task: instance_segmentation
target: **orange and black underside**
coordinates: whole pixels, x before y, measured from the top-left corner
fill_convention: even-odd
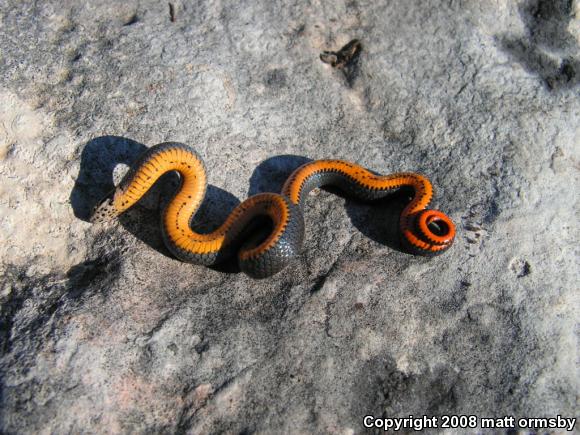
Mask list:
[[[281,194],[265,193],[252,196],[236,207],[221,226],[211,233],[201,234],[191,230],[191,222],[205,196],[207,180],[204,164],[195,151],[186,145],[178,143],[163,143],[150,148],[133,167],[116,190],[109,206],[113,208],[113,214],[120,214],[135,204],[164,173],[177,170],[181,177],[181,187],[163,212],[162,230],[167,247],[178,259],[199,264],[212,264],[232,255],[237,250],[241,268],[250,275],[258,278],[272,275],[282,269],[299,253],[304,235],[304,227],[301,205],[309,191],[319,186],[334,185],[359,199],[368,200],[383,197],[402,187],[411,187],[414,192],[413,198],[403,211],[400,220],[400,228],[403,244],[412,253],[423,255],[433,255],[443,252],[452,245],[456,229],[450,218],[441,212],[427,209],[433,195],[433,189],[428,179],[421,175],[413,173],[399,173],[383,176],[375,174],[356,164],[338,160],[320,160],[307,163],[293,172],[284,185]],[[257,243],[245,243],[239,238],[247,235],[247,228],[259,217],[267,217],[272,223],[270,232]],[[97,209],[95,213],[96,218],[106,213]]]

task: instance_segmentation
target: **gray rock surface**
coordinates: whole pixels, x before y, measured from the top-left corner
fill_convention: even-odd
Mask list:
[[[7,0],[0,3],[0,234],[1,291],[0,430],[5,433],[362,433],[364,415],[387,416],[473,414],[480,416],[577,416],[580,387],[578,365],[578,197],[580,158],[580,3],[576,0],[315,1],[299,2],[172,1],[172,15],[166,2],[102,0],[98,2]],[[255,281],[242,274],[179,263],[167,254],[158,232],[159,210],[173,183],[168,179],[117,224],[96,227],[86,222],[88,207],[116,181],[144,148],[169,139],[194,145],[206,161],[212,186],[196,224],[209,230],[240,200],[259,191],[278,190],[285,177],[305,158],[347,158],[382,173],[418,170],[431,178],[437,190],[433,206],[448,212],[457,224],[458,238],[449,253],[428,260],[399,251],[395,224],[401,203],[397,198],[371,208],[321,190],[306,205],[307,238],[301,258],[272,279]],[[358,62],[341,71],[319,61],[322,50],[336,50],[355,37],[364,45]]]

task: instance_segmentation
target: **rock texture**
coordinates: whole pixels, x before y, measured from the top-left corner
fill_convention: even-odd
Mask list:
[[[578,203],[580,156],[580,33],[578,0],[292,1],[200,1],[102,0],[98,2],[5,0],[0,5],[0,239],[1,285],[0,431],[7,433],[362,433],[364,415],[391,416],[458,414],[533,416],[578,415],[578,364]],[[299,261],[272,279],[255,281],[227,267],[216,270],[181,263],[168,256],[158,232],[159,210],[172,187],[171,176],[117,224],[96,227],[86,222],[88,210],[146,147],[169,139],[194,145],[206,161],[212,186],[196,224],[206,230],[216,226],[239,200],[259,191],[278,190],[287,175],[306,158],[347,158],[382,173],[412,170],[428,175],[438,190],[433,205],[449,213],[459,227],[455,246],[445,255],[430,259],[409,256],[398,249],[396,223],[401,197],[370,207],[321,190],[306,205],[307,239]],[[342,70],[319,61],[321,51],[338,49],[356,37],[364,47],[357,61]]]

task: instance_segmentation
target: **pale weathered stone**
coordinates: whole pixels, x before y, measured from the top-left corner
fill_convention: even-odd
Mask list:
[[[7,433],[158,432],[224,433],[360,433],[365,414],[393,416],[456,414],[487,416],[575,416],[578,412],[578,210],[580,53],[577,0],[411,1],[236,2],[175,1],[171,4],[153,1],[43,2],[5,0],[0,5],[0,232],[1,290],[0,431]],[[398,251],[396,225],[399,199],[372,208],[323,191],[310,197],[305,209],[307,236],[302,255],[291,267],[271,279],[256,281],[226,268],[216,270],[180,263],[169,256],[158,231],[159,207],[171,192],[171,180],[156,188],[142,204],[114,225],[94,226],[86,222],[89,207],[146,147],[169,139],[194,145],[206,161],[211,185],[205,207],[195,221],[204,229],[214,228],[241,199],[259,191],[278,190],[287,175],[307,158],[345,158],[382,173],[418,170],[431,178],[437,191],[433,206],[449,213],[459,228],[456,243],[447,254],[427,260]],[[335,51],[356,37],[364,47],[356,64],[338,70],[320,61],[321,51]]]

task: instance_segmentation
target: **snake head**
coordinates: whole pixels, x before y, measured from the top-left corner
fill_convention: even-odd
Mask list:
[[[93,209],[89,218],[90,223],[100,223],[109,221],[116,217],[119,214],[115,206],[114,201],[114,192],[112,192],[101,200]]]

